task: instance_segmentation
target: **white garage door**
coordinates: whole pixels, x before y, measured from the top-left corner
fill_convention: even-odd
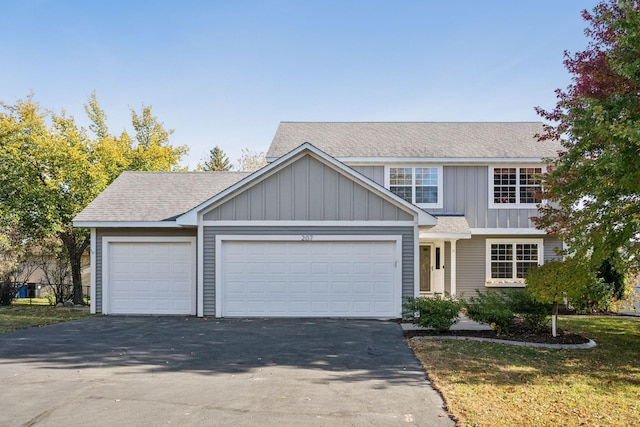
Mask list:
[[[400,312],[400,293],[395,264],[396,241],[224,241],[222,245],[221,302],[221,316],[310,317],[397,317]]]
[[[194,243],[187,241],[178,242],[110,242],[108,246],[108,282],[107,286],[108,304],[107,312],[115,314],[195,314],[195,292]]]

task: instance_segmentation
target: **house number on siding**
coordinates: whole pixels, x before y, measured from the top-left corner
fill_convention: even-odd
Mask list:
[[[302,235],[301,238],[302,241],[309,241],[313,240],[313,235]]]

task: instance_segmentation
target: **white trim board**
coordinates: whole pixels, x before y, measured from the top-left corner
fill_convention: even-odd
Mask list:
[[[239,221],[227,220],[223,221],[211,220],[202,220],[202,226],[211,226],[258,227],[363,227],[408,226],[413,227],[417,224],[413,221],[320,221],[280,221],[276,220],[262,221],[257,221],[245,220]]]
[[[105,222],[97,221],[73,221],[73,227],[96,228],[185,228],[174,221],[103,221]]]
[[[395,242],[395,268],[393,288],[394,288],[393,304],[397,311],[396,316],[401,318],[402,310],[402,235],[325,235],[297,234],[292,235],[215,235],[215,280],[216,286],[215,293],[216,297],[215,302],[215,317],[222,317],[223,297],[222,283],[223,271],[223,243],[226,241],[245,241],[249,242],[254,241],[271,241],[275,242],[280,241],[320,242],[359,241],[388,241]]]
[[[533,228],[471,228],[471,232],[472,236],[475,235],[546,235],[546,231]]]
[[[501,158],[461,157],[457,158],[451,157],[440,157],[436,158],[426,157],[335,157],[335,159],[350,166],[353,165],[381,165],[389,163],[435,163],[449,165],[479,164],[502,163],[524,164],[531,163],[538,163],[543,162],[544,157],[520,158]],[[276,161],[279,157],[268,157],[266,162],[271,162]]]
[[[192,262],[191,271],[193,279],[192,292],[193,300],[191,303],[191,314],[196,315],[197,285],[197,260],[196,237],[190,236],[102,236],[102,261],[101,265],[102,273],[102,314],[110,314],[109,299],[109,245],[112,243],[162,243],[187,242],[191,244],[191,252]]]
[[[419,235],[421,240],[431,240],[435,239],[450,240],[469,239],[473,236],[471,234],[461,233],[430,233],[426,232]]]
[[[97,247],[97,234],[95,228],[91,228],[90,233],[90,313],[95,315],[96,311],[96,303],[97,283],[96,279],[97,275],[97,261],[96,257],[97,255],[96,251]]]
[[[197,301],[196,314],[199,318],[204,316],[204,228],[202,224],[200,224],[197,229],[197,250],[196,261],[197,265],[196,288],[196,299]]]

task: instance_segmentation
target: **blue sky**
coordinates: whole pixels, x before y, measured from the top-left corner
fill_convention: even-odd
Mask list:
[[[598,1],[584,0],[451,0],[447,1],[387,0],[306,1],[302,0],[151,1],[0,0],[0,27],[4,32],[0,61],[0,100],[11,104],[32,92],[43,107],[73,115],[81,126],[87,124],[82,105],[94,90],[114,133],[130,128],[129,109],[152,104],[154,113],[167,127],[175,130],[171,143],[191,147],[184,163],[192,168],[217,144],[236,162],[242,148],[266,152],[279,121],[538,121],[534,106],[550,108],[555,104],[554,89],[566,87],[570,79],[562,64],[563,50],[578,51],[587,46],[580,10],[593,8]]]

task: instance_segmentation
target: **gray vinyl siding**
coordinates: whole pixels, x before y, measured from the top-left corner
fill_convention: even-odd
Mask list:
[[[475,295],[475,289],[485,290],[486,272],[485,254],[486,248],[485,243],[487,239],[483,236],[457,241],[457,255],[456,259],[457,269],[457,273],[456,294],[463,297],[467,297]]]
[[[543,238],[543,252],[545,261],[557,258],[556,252],[553,249],[562,247],[562,242],[555,237],[535,235],[510,236],[500,235],[494,235],[492,236],[475,236],[470,239],[462,239],[457,241],[457,295],[465,297],[474,296],[476,290],[484,291],[488,289],[497,289],[494,287],[488,288],[485,286],[486,278],[486,239],[510,239]],[[445,280],[447,280],[447,274],[445,269]],[[447,255],[449,250],[447,247]]]
[[[253,221],[276,220],[289,221],[293,220],[312,221],[406,221],[414,220],[414,214],[400,208],[370,191],[352,179],[310,156],[304,156],[208,212],[204,213],[204,220],[236,220]]]
[[[105,236],[151,236],[155,237],[162,236],[196,236],[197,232],[195,228],[174,229],[168,228],[134,228],[130,229],[126,228],[98,228],[96,231],[96,251],[95,255],[96,259],[96,313],[102,313],[102,280],[103,276],[102,265],[102,238]]]
[[[381,166],[350,166],[355,170],[378,184],[385,187],[384,166],[380,165]]]
[[[563,258],[557,253],[563,249],[562,241],[556,238],[550,236],[546,236],[544,243],[544,257],[545,261],[555,259],[559,259]]]
[[[529,218],[537,215],[537,209],[489,209],[489,166],[451,166],[443,165],[443,207],[439,209],[426,209],[431,212],[463,213],[471,228],[535,228]],[[388,183],[385,183],[384,166],[352,166],[352,168],[388,189]]]
[[[537,209],[489,209],[489,193],[490,189],[488,180],[489,166],[443,166],[443,208],[437,210],[429,209],[430,212],[459,212],[464,214],[471,228],[534,228],[530,218],[537,215]]]
[[[215,271],[215,238],[216,234],[233,235],[300,235],[304,234],[317,235],[402,235],[402,241],[402,270],[401,274],[403,299],[414,295],[414,227],[282,227],[212,227],[206,226],[204,230],[204,252],[203,256],[204,280],[204,315],[215,316],[215,300],[216,296]]]

